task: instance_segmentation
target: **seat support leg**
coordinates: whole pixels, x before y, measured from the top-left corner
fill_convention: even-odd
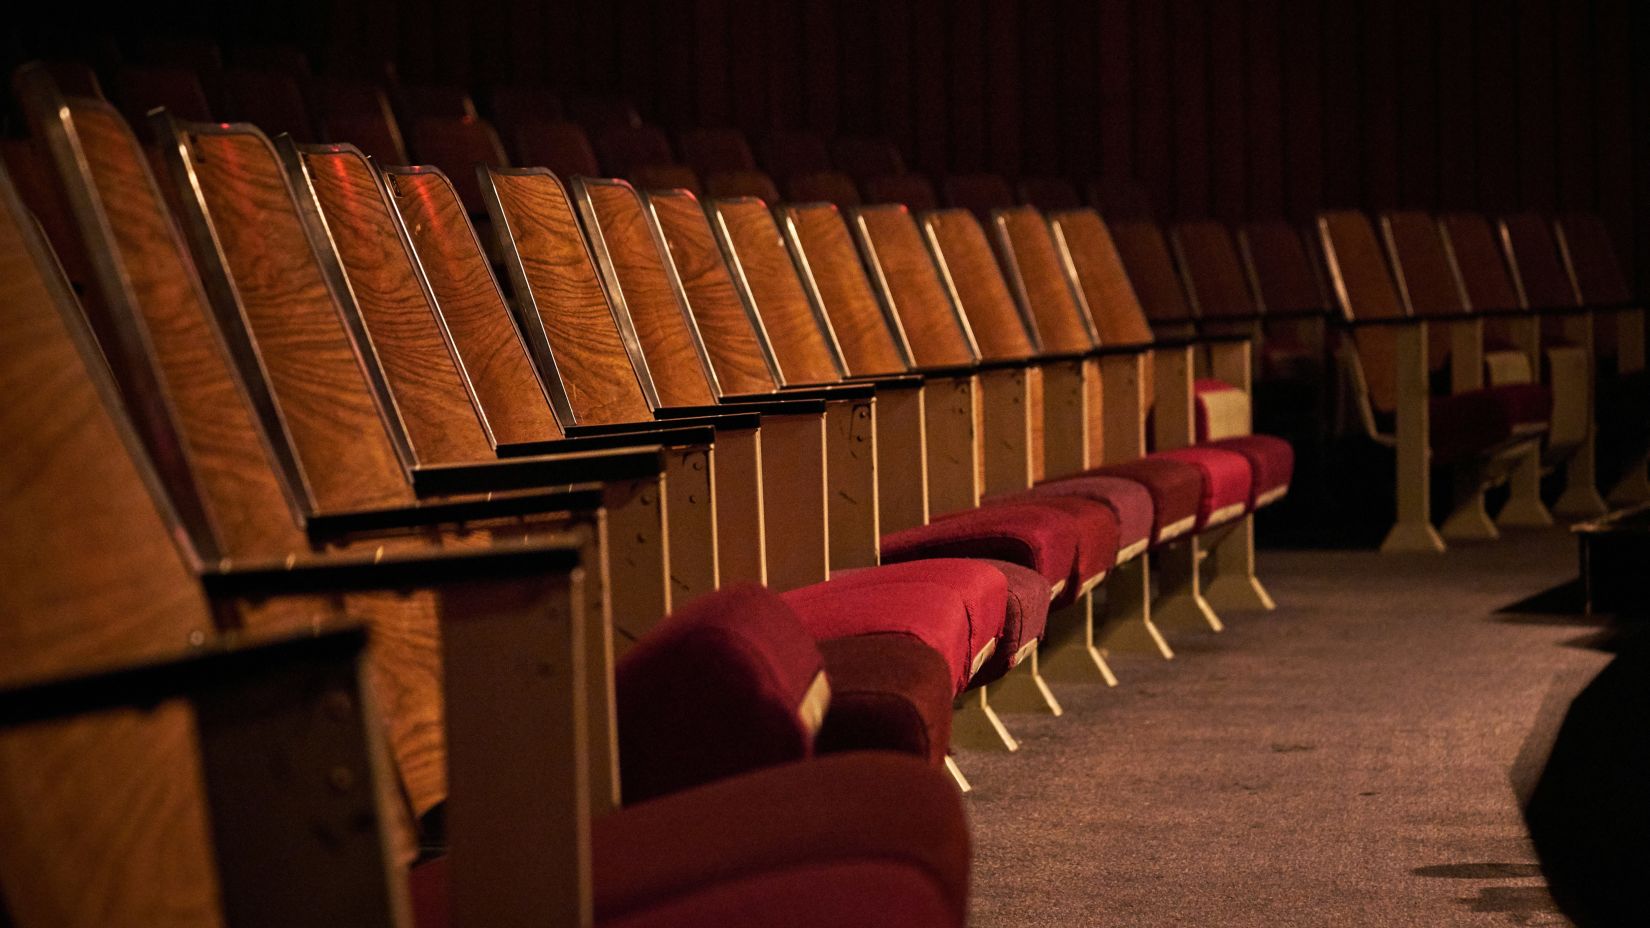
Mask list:
[[[1040,668],[1050,680],[1061,682],[1088,683],[1100,682],[1115,687],[1117,680],[1103,654],[1095,644],[1093,621],[1093,593],[1081,595],[1074,603],[1051,612],[1041,654]]]
[[[1475,469],[1462,469],[1453,475],[1455,505],[1440,527],[1440,533],[1443,538],[1453,541],[1470,541],[1493,540],[1499,537],[1499,533],[1490,519],[1485,504],[1485,486],[1480,473]]]
[[[1106,597],[1105,620],[1096,631],[1099,642],[1107,651],[1154,653],[1165,659],[1173,659],[1174,652],[1152,619],[1149,558],[1143,554],[1114,568],[1104,586]]]
[[[1222,533],[1211,542],[1212,576],[1205,588],[1205,597],[1212,606],[1219,609],[1252,610],[1275,610],[1275,603],[1257,576],[1255,566],[1254,515],[1250,514],[1217,531]]]
[[[1200,574],[1202,555],[1200,538],[1193,536],[1164,545],[1157,553],[1159,588],[1153,610],[1154,622],[1159,628],[1172,629],[1224,631],[1224,625],[1203,594]]]
[[[1040,672],[1039,642],[1029,642],[1023,650],[1023,654],[1011,670],[1001,679],[989,685],[990,697],[997,708],[1003,712],[1048,714],[1057,717],[1063,715],[1062,707]]]
[[[985,687],[979,687],[962,694],[954,707],[952,727],[952,745],[973,750],[988,750],[1013,752],[1019,750],[1019,743],[1009,731],[990,704]]]
[[[972,791],[971,785],[952,756],[948,754],[945,759],[945,768],[957,786],[960,792],[967,793]]]
[[[1399,330],[1396,337],[1396,362],[1398,401],[1396,412],[1396,519],[1380,548],[1383,553],[1427,551],[1438,552],[1445,550],[1444,542],[1430,522],[1430,469],[1431,465],[1426,326],[1422,324]]]
[[[1540,497],[1541,465],[1541,450],[1538,442],[1517,463],[1509,481],[1510,495],[1508,501],[1496,518],[1496,525],[1505,528],[1517,528],[1550,526],[1554,524],[1552,513],[1547,508]]]

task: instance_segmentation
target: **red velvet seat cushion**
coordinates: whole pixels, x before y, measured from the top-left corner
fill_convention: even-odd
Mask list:
[[[1196,523],[1204,480],[1199,468],[1184,462],[1154,457],[1107,465],[1090,471],[1084,476],[1110,476],[1134,481],[1144,487],[1151,497],[1153,506],[1152,545],[1156,546],[1192,531]]]
[[[1154,453],[1151,457],[1194,465],[1201,473],[1203,481],[1194,531],[1200,532],[1207,528],[1236,518],[1247,512],[1253,479],[1249,463],[1242,454],[1210,447],[1198,446]]]
[[[1022,508],[1040,508],[1062,513],[1071,518],[1077,530],[1078,545],[1073,569],[1065,585],[1055,599],[1057,605],[1069,602],[1101,580],[1116,563],[1119,544],[1118,519],[1111,507],[1093,500],[1074,495],[1032,492],[1028,491],[989,498],[983,502],[985,506],[1012,506]]]
[[[996,650],[975,675],[971,685],[984,685],[998,679],[1016,664],[1021,649],[1027,644],[1041,639],[1046,631],[1052,588],[1048,581],[1035,571],[1019,565],[998,561],[978,561],[1000,571],[1006,578],[1008,590],[1004,629]]]
[[[1286,494],[1291,482],[1294,464],[1294,452],[1292,446],[1285,440],[1270,435],[1248,435],[1208,442],[1207,447],[1235,452],[1243,456],[1251,466],[1252,480],[1247,505],[1251,511],[1274,502]]]
[[[896,751],[920,757],[937,766],[942,763],[949,749],[955,684],[947,661],[925,644],[905,634],[883,633],[830,639],[820,642],[831,687],[830,705],[814,744],[817,755],[869,749]]]
[[[1075,496],[1106,504],[1118,520],[1118,543],[1119,561],[1126,560],[1142,551],[1151,542],[1155,511],[1150,491],[1139,482],[1121,477],[1090,475],[1053,479],[1029,490],[1031,494]]]
[[[592,830],[596,922],[605,928],[754,928],[773,925],[961,928],[966,918],[970,851],[967,824],[958,792],[945,774],[913,759],[883,752],[838,755],[771,768],[646,802],[595,820]],[[416,928],[443,928],[450,923],[445,857],[415,867],[409,879]]]
[[[994,646],[1002,635],[1007,608],[1008,582],[1002,570],[976,560],[957,558],[937,558],[835,572],[825,588],[840,591],[888,583],[932,583],[946,587],[962,599],[968,632],[968,652],[972,663],[990,645]]]
[[[778,596],[757,584],[740,584],[701,596],[668,616],[626,653],[616,666],[617,702],[624,795],[636,799],[648,798],[753,769],[807,757],[812,751],[814,728],[799,713],[805,697],[826,664],[810,633]]]
[[[805,627],[819,640],[878,633],[904,634],[925,644],[946,660],[956,694],[965,688],[972,673],[974,653],[970,648],[968,618],[963,598],[942,583],[913,581],[869,583],[842,587],[828,581],[784,593],[781,598],[797,613]]]
[[[880,540],[883,564],[943,557],[976,558],[1005,561],[1035,570],[1052,585],[1063,586],[1073,571],[1077,553],[1077,529],[1070,517],[1051,509],[1008,504],[965,511],[919,526],[886,535]]]
[[[1516,384],[1455,394],[1434,394],[1429,399],[1429,435],[1434,466],[1448,465],[1489,452],[1512,440],[1529,427],[1548,422],[1551,410],[1551,393],[1544,387],[1531,384]],[[1389,414],[1378,424],[1388,431],[1394,427],[1395,417]]]

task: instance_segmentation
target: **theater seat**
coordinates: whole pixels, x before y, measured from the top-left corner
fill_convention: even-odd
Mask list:
[[[995,645],[994,637],[978,651],[971,649],[969,625],[955,619],[967,611],[961,595],[935,580],[906,580],[844,585],[827,582],[796,589],[780,595],[786,605],[793,609],[811,634],[821,640],[864,634],[887,633],[903,634],[925,644],[946,659],[956,693],[964,691],[979,659],[981,663]]]
[[[1101,503],[1111,508],[1118,522],[1118,540],[1117,563],[1125,561],[1144,551],[1151,544],[1154,519],[1153,501],[1150,491],[1139,482],[1115,476],[1089,475],[1061,479],[1039,485],[1025,492],[1038,495],[1064,495],[1081,497]]]
[[[1497,387],[1443,395],[1433,395],[1429,400],[1429,437],[1434,465],[1442,466],[1480,456],[1516,439],[1538,433],[1545,429],[1552,407],[1551,392],[1545,387],[1533,384],[1510,384]],[[1389,432],[1395,425],[1392,415],[1377,415],[1377,427]]]
[[[962,601],[967,629],[967,650],[970,672],[996,647],[1003,630],[1008,594],[1007,578],[1001,570],[975,560],[958,558],[937,558],[834,572],[830,581],[816,586],[823,591],[840,592],[850,590],[877,589],[886,584],[931,583],[942,585],[956,594]],[[803,587],[798,593],[813,588]]]
[[[960,928],[966,918],[969,848],[967,824],[956,789],[943,774],[919,762],[891,754],[857,752],[772,768],[633,806],[593,822],[593,862],[596,923],[604,928],[753,928],[778,925],[812,928]],[[446,858],[437,858],[412,869],[409,882],[416,928],[445,928],[449,923]]]
[[[1250,491],[1246,504],[1250,511],[1269,505],[1287,494],[1292,480],[1295,456],[1293,447],[1288,441],[1269,435],[1241,435],[1203,443],[1202,447],[1238,453],[1248,461],[1252,475]]]
[[[987,498],[981,504],[989,506],[1006,505],[1050,510],[1068,515],[1079,532],[1075,564],[1067,583],[1055,600],[1056,606],[1068,603],[1100,582],[1117,562],[1119,543],[1119,520],[1112,507],[1103,502],[1077,495],[1047,491],[1025,491]]]
[[[1014,563],[981,559],[974,562],[991,566],[1004,575],[1007,585],[1005,617],[997,648],[976,673],[972,682],[977,685],[989,683],[997,679],[1018,663],[1025,648],[1044,637],[1053,586],[1035,571]]]
[[[951,743],[952,707],[957,692],[947,660],[923,642],[904,634],[888,632],[829,639],[818,642],[830,687],[830,706],[813,744],[817,755],[868,750],[894,751],[920,757],[937,766],[943,763]],[[985,666],[990,668],[999,656],[995,651]],[[984,667],[976,679],[986,683]]]
[[[1203,446],[1198,446],[1154,453],[1151,459],[1168,460],[1194,465],[1202,474],[1202,482],[1194,531],[1199,532],[1239,517],[1250,511],[1248,503],[1254,487],[1254,479],[1248,460],[1239,453]]]
[[[666,617],[624,655],[616,667],[617,709],[624,796],[638,801],[743,772],[810,756],[830,695],[824,659],[807,629],[775,594],[756,584],[739,584],[702,596]]]
[[[1036,571],[1057,594],[1065,588],[1074,568],[1077,545],[1076,530],[1068,516],[1051,510],[1013,504],[1006,504],[965,511],[923,525],[884,535],[881,540],[881,557],[884,564],[944,557],[979,558],[1011,562]]]
[[[1197,523],[1199,500],[1203,490],[1203,477],[1198,469],[1185,463],[1152,456],[1104,466],[1087,471],[1082,477],[1103,476],[1133,481],[1146,489],[1152,501],[1153,511],[1151,546],[1156,546],[1192,531]],[[1055,480],[1041,485],[1058,485],[1064,481]]]

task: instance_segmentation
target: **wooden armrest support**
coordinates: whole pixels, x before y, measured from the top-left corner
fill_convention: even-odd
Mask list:
[[[873,375],[850,377],[847,382],[856,385],[863,384],[873,386],[877,391],[909,389],[920,389],[924,382],[924,378],[919,374],[900,374]]]
[[[310,541],[323,542],[350,535],[550,513],[594,511],[604,505],[603,485],[592,483],[577,485],[549,492],[508,494],[503,496],[475,497],[451,501],[423,502],[408,506],[324,513],[309,516],[304,523]]]
[[[762,415],[816,415],[824,412],[829,395],[814,397],[806,395],[792,396],[786,393],[752,394],[725,395],[721,401],[740,413],[752,412]]]
[[[710,444],[714,437],[706,430],[696,431],[684,430],[683,434],[651,433],[632,447],[587,453],[503,459],[476,463],[415,466],[411,474],[414,493],[421,497],[487,493],[537,487],[554,487],[568,484],[633,479],[654,475],[660,472],[662,448],[653,443],[667,437],[670,445]]]

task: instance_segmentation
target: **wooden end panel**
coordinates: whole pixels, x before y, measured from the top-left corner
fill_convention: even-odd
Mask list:
[[[855,232],[873,270],[873,278],[899,322],[916,364],[922,367],[946,367],[970,364],[974,359],[974,349],[909,209],[899,203],[866,207],[855,212]]]
[[[131,131],[107,104],[76,100],[69,105],[91,179],[108,220],[110,252],[128,283],[137,319],[109,319],[96,328],[101,335],[115,328],[141,329],[141,345],[103,345],[112,366],[153,366],[184,444],[183,451],[222,549],[226,553],[288,549],[299,536],[288,499],[277,480],[262,436],[227,356],[189,256]],[[115,306],[117,302],[106,293],[93,307]],[[141,350],[147,356],[131,357],[122,349]]]
[[[1418,211],[1398,211],[1382,214],[1380,221],[1388,256],[1408,311],[1412,314],[1466,314],[1467,308],[1461,284],[1437,225],[1429,214]],[[1429,363],[1433,370],[1441,370],[1450,363],[1454,325],[1429,325]]]
[[[1050,218],[1052,229],[1067,258],[1069,270],[1086,302],[1101,343],[1109,346],[1139,344],[1152,341],[1152,332],[1110,230],[1096,211],[1086,209],[1054,213]]]
[[[494,174],[493,181],[504,216],[520,256],[522,269],[538,312],[536,324],[542,327],[574,417],[581,424],[602,424],[651,420],[651,415],[565,191],[558,180],[549,174]]]
[[[1353,319],[1403,318],[1405,313],[1384,255],[1367,218],[1359,211],[1339,211],[1320,215],[1318,225],[1332,281],[1344,311]],[[1396,408],[1398,400],[1396,369],[1398,347],[1397,330],[1388,328],[1371,328],[1357,331],[1353,336],[1372,405],[1377,411],[1390,412]]]
[[[555,440],[563,435],[553,413],[463,207],[447,178],[434,171],[416,174],[395,174],[387,178],[397,207],[438,304],[460,362],[473,387],[483,416],[499,444]]]
[[[953,209],[929,214],[923,221],[929,244],[948,282],[953,298],[967,321],[983,358],[989,360],[1028,358],[1035,349],[987,239],[977,220],[968,211]]]
[[[787,208],[785,214],[794,246],[803,259],[822,309],[837,340],[850,376],[902,373],[907,368],[839,210],[829,202]]]
[[[1074,295],[1048,227],[1041,214],[1031,207],[1019,207],[999,212],[996,219],[997,233],[1005,256],[1011,261],[1045,351],[1080,352],[1092,348],[1094,343]]]
[[[484,431],[466,385],[418,273],[412,253],[401,237],[393,209],[364,155],[346,150],[303,154],[304,163],[350,287],[366,333],[383,368],[387,384],[404,421],[415,460],[421,463],[448,463],[492,459],[492,445]]]
[[[668,259],[673,262],[683,292],[721,390],[731,394],[753,394],[771,392],[777,385],[765,361],[762,347],[717,244],[714,233],[697,199],[681,191],[650,193],[647,202],[653,218],[667,245]]]
[[[640,199],[630,186],[616,183],[588,183],[584,188],[598,228],[591,231],[602,240],[616,296],[628,311],[662,407],[708,405],[714,401],[688,322],[678,301]]]
[[[741,199],[715,203],[714,207],[726,247],[737,263],[735,273],[740,276],[765,331],[784,384],[815,384],[835,382],[840,378],[827,337],[815,315],[788,250],[771,213],[760,199]]]

